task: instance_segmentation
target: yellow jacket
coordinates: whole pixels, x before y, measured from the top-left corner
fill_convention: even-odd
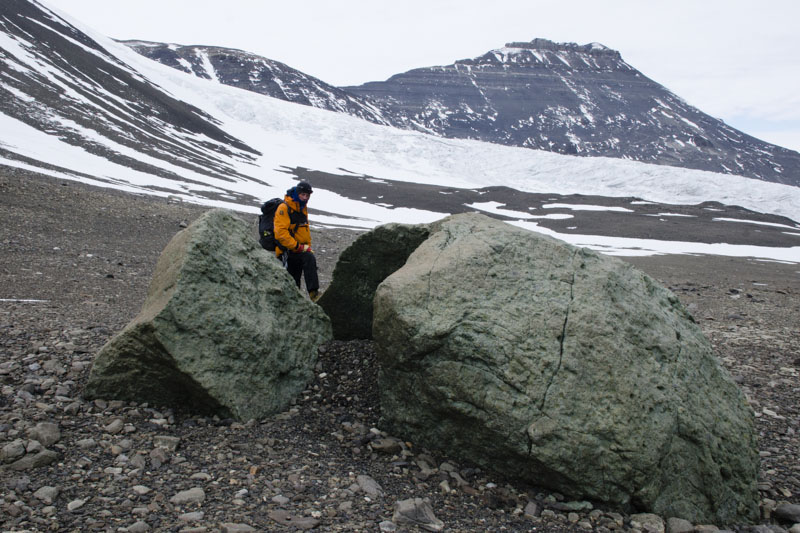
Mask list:
[[[279,244],[289,251],[294,251],[301,244],[311,245],[311,238],[308,220],[308,215],[307,206],[300,211],[299,203],[287,195],[284,199],[284,203],[277,208],[274,219],[274,235]],[[276,255],[281,255],[282,251],[279,246],[275,250]]]

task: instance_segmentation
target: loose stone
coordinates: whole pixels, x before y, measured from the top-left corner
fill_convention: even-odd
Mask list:
[[[149,487],[141,485],[136,485],[132,487],[132,489],[137,495],[144,495],[150,492],[151,490]]]
[[[389,438],[379,438],[370,442],[370,446],[374,451],[391,455],[396,455],[402,453],[402,446],[399,441]]]
[[[41,422],[31,429],[28,434],[31,439],[38,441],[45,447],[51,446],[60,440],[61,436],[58,424],[46,422]]]
[[[204,518],[205,513],[201,511],[186,513],[182,514],[178,517],[180,521],[187,523],[192,523],[200,521]]]
[[[358,475],[357,480],[358,486],[367,494],[372,497],[378,497],[383,495],[383,489],[374,479],[369,476],[365,475]]]
[[[85,450],[89,450],[93,449],[97,447],[97,442],[91,438],[83,439],[76,442],[76,444],[80,449]]]
[[[110,434],[117,434],[123,431],[124,427],[124,423],[121,419],[117,418],[107,425],[103,427],[104,431]]]
[[[176,505],[179,505],[204,502],[205,498],[205,494],[202,488],[195,487],[188,490],[179,492],[170,499],[170,502]]]
[[[800,504],[783,503],[778,505],[774,511],[774,515],[781,521],[792,523],[800,523]]]
[[[45,486],[38,489],[33,496],[47,504],[53,503],[57,497],[59,493],[59,489],[55,487],[49,486]]]
[[[161,448],[165,449],[169,451],[175,451],[178,447],[180,443],[180,438],[176,437],[159,435],[154,438],[154,442],[155,446]]]
[[[535,502],[531,501],[526,504],[523,514],[525,518],[534,518],[538,516],[539,512],[539,505]]]
[[[21,439],[17,439],[7,444],[0,450],[0,462],[7,463],[13,462],[25,454],[25,442]]]
[[[128,533],[145,533],[151,529],[147,523],[143,521],[137,521],[132,525],[128,527]]]
[[[647,529],[647,531],[654,533],[665,533],[665,524],[663,520],[660,516],[650,513],[641,513],[639,514],[635,514],[630,517],[632,527],[643,529]]]
[[[429,503],[421,498],[415,498],[396,502],[392,522],[399,524],[406,524],[416,526],[426,530],[436,532],[441,531],[444,527],[444,523],[440,520],[436,518]]]
[[[85,504],[87,500],[85,499],[75,499],[77,500],[70,501],[67,506],[68,511],[72,512],[76,511],[85,505]]]
[[[144,456],[140,454],[136,454],[130,459],[129,463],[131,467],[139,469],[146,467],[146,460]]]
[[[8,465],[11,470],[23,471],[48,465],[56,461],[59,457],[57,453],[49,450],[42,450],[41,452],[33,454],[29,454]]]
[[[684,519],[672,517],[667,520],[666,527],[666,533],[688,533],[693,531],[694,527],[692,523]]]

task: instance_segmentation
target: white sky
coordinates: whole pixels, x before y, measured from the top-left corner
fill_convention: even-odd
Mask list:
[[[797,49],[797,30],[800,19],[800,0],[791,0],[508,0],[495,4],[482,0],[408,0],[393,3],[370,0],[307,0],[301,1],[243,0],[43,0],[46,5],[58,9],[109,37],[224,46],[246,50],[281,62],[339,87],[377,80],[418,67],[449,64],[456,60],[475,57],[512,41],[529,41],[536,37],[581,44],[599,42],[620,51],[625,61],[700,109],[757,138],[800,151],[800,62]]]

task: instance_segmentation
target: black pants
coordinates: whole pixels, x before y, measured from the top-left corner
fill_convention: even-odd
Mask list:
[[[311,252],[304,252],[302,253],[288,253],[287,270],[294,279],[299,289],[301,285],[301,273],[304,277],[307,292],[318,291],[319,285],[316,260],[315,255]]]

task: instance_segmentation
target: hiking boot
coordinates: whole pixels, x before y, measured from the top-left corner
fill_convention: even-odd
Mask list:
[[[309,297],[312,302],[317,302],[321,295],[322,294],[318,291],[310,291],[309,293]]]

